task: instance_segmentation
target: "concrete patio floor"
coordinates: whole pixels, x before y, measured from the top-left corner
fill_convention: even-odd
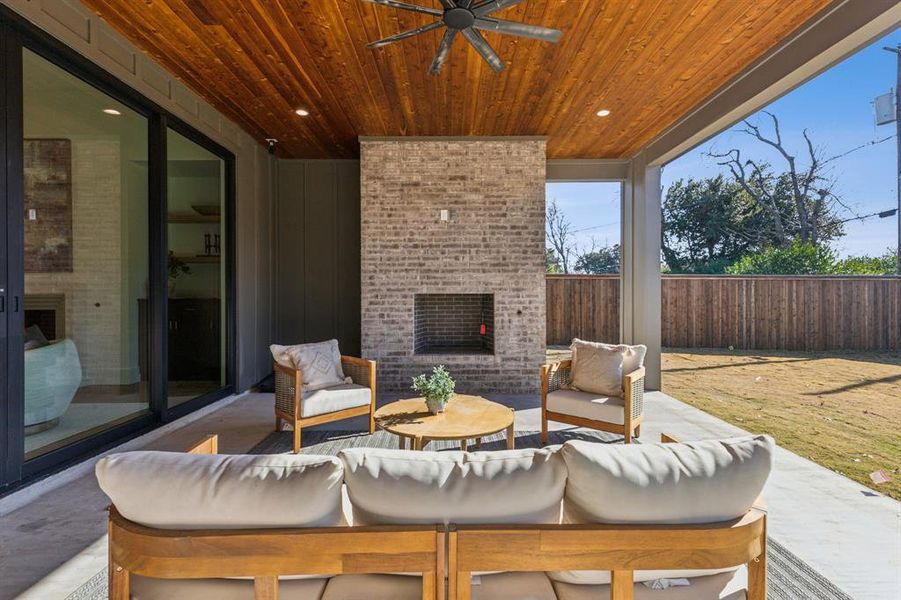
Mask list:
[[[857,600],[882,600],[901,597],[901,504],[781,448],[776,457],[776,466],[764,494],[769,508],[769,534],[831,581]],[[63,599],[106,565],[106,499],[95,483],[92,459],[0,500],[0,598]],[[221,453],[245,453],[272,430],[272,395],[250,393],[228,399],[113,450],[156,449],[179,450],[206,433],[218,433]],[[746,432],[657,391],[646,395],[646,419],[642,428],[642,441],[653,442],[664,432],[687,441],[740,435]],[[516,430],[539,430],[540,414],[538,397],[488,396],[516,409]],[[329,429],[364,429],[363,419],[322,426]],[[386,403],[395,398],[385,395],[378,403]]]

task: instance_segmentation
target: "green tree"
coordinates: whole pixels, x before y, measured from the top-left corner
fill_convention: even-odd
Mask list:
[[[835,253],[829,247],[822,245],[815,246],[811,243],[803,243],[796,240],[786,247],[772,246],[762,251],[746,255],[726,269],[727,273],[736,275],[751,274],[798,275],[807,275],[828,274],[832,273],[836,262]]]
[[[699,180],[678,180],[667,190],[663,204],[663,236],[662,245],[664,261],[668,270],[674,273],[723,273],[727,267],[744,255],[777,243],[776,237],[766,234],[769,229],[768,217],[745,192],[739,184],[720,176]]]
[[[619,273],[620,269],[620,247],[618,243],[611,246],[602,247],[582,254],[577,260],[575,266],[576,271],[588,274],[612,274]]]
[[[552,248],[546,248],[546,273],[551,274],[559,274],[563,272],[559,258],[556,253]]]

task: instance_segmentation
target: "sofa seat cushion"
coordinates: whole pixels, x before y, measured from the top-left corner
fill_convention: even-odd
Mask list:
[[[379,449],[346,449],[339,454],[345,466],[345,482],[352,505],[355,525],[456,523],[463,524],[498,523],[558,523],[560,516],[560,506],[566,479],[565,465],[557,449],[532,449],[486,452],[431,452]]]
[[[398,575],[342,575],[331,578],[322,596],[322,600],[421,600],[421,577]],[[473,578],[472,600],[556,600],[557,597],[549,580],[543,573],[502,573],[504,574],[486,575]]]
[[[634,584],[633,600],[747,600],[746,571],[741,569],[737,571],[689,579],[690,586],[673,587],[663,590],[654,590],[641,583]],[[610,598],[610,585],[581,585],[553,582],[558,600],[593,600]]]
[[[552,392],[547,395],[547,410],[549,411],[596,421],[601,421],[612,424],[624,425],[624,401],[623,397],[605,396],[574,390],[565,389]]]
[[[677,524],[706,523],[730,520],[744,515],[759,496],[772,468],[775,445],[769,436],[749,436],[741,438],[678,444],[611,445],[577,441],[566,442],[561,450],[568,472],[564,504],[565,516],[568,522],[642,524]]]
[[[179,580],[169,580],[150,578],[130,575],[131,596],[132,600],[251,600],[254,596],[254,585],[252,580],[219,579]],[[315,579],[283,580],[279,582],[279,600],[319,600],[328,581],[325,577]]]
[[[349,383],[302,393],[301,417],[306,418],[362,406],[368,406],[371,402],[371,392],[369,388],[355,384]]]
[[[98,461],[95,471],[100,486],[124,518],[147,526],[166,529],[217,529],[338,526],[343,524],[341,490],[343,475],[342,463],[335,457],[308,455],[203,455],[149,451],[112,454]]]

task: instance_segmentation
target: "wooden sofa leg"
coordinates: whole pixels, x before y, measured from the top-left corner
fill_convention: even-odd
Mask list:
[[[108,598],[111,600],[130,600],[130,583],[129,572],[125,570],[120,566],[110,563],[109,568],[109,583]]]
[[[612,571],[611,588],[611,600],[633,600],[634,585],[633,580],[633,571]]]
[[[295,421],[293,427],[293,454],[299,454],[301,447],[301,437],[302,429],[299,421]]]
[[[276,415],[275,420],[275,431],[277,432],[281,431],[281,426],[282,420],[280,416]]]
[[[624,443],[626,444],[630,444],[632,440],[632,431],[631,427],[628,427],[624,428]]]
[[[254,580],[254,600],[278,600],[278,587],[279,583],[277,577],[269,576],[257,577]]]
[[[634,437],[640,437],[640,435],[641,425],[637,425],[635,429]]]
[[[540,438],[542,445],[546,445],[548,442],[548,421],[545,413],[542,410],[541,425],[541,433]]]
[[[767,596],[767,560],[766,543],[764,540],[763,550],[759,556],[748,564],[748,600],[766,600]]]

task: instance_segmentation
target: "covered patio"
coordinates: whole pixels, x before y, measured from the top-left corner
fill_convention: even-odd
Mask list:
[[[0,254],[0,376],[0,598],[70,599],[195,597],[223,590],[237,598],[492,600],[646,600],[831,600],[892,598],[901,590],[900,503],[786,450],[768,436],[732,425],[662,392],[661,170],[668,162],[901,25],[901,5],[891,0],[568,1],[534,0],[376,0],[270,1],[0,0]],[[578,346],[601,362],[580,369],[595,387],[576,382],[578,361],[549,354],[545,186],[552,183],[610,183],[618,189],[620,236],[614,336]],[[441,431],[426,428],[465,403],[477,406]],[[416,409],[391,412],[399,399]],[[437,382],[413,379],[436,370]],[[294,541],[317,540],[299,553]]]
[[[764,492],[768,507],[770,536],[787,550],[779,573],[799,578],[795,581],[782,581],[774,598],[792,598],[792,584],[806,591],[818,588],[825,594],[836,588],[851,598],[889,598],[896,592],[898,549],[897,537],[898,503],[888,497],[876,495],[842,476],[787,451],[779,450],[774,471]],[[5,547],[16,547],[17,553],[4,557],[0,580],[0,596],[32,599],[93,597],[88,592],[104,588],[107,558],[105,496],[96,484],[92,460],[0,501],[0,539]],[[222,401],[182,422],[130,442],[116,451],[147,449],[180,451],[213,430],[219,434],[221,453],[245,453],[271,435],[271,395],[250,393]],[[648,417],[642,437],[650,443],[665,434],[688,440],[719,439],[748,434],[658,391],[647,395]],[[539,430],[540,412],[538,397],[493,396],[489,398],[516,408],[516,430],[520,434]],[[316,427],[326,437],[349,431],[365,431],[365,418]],[[831,587],[817,588],[818,577],[824,578]],[[395,398],[384,397],[380,405]],[[801,563],[791,564],[791,556]]]

